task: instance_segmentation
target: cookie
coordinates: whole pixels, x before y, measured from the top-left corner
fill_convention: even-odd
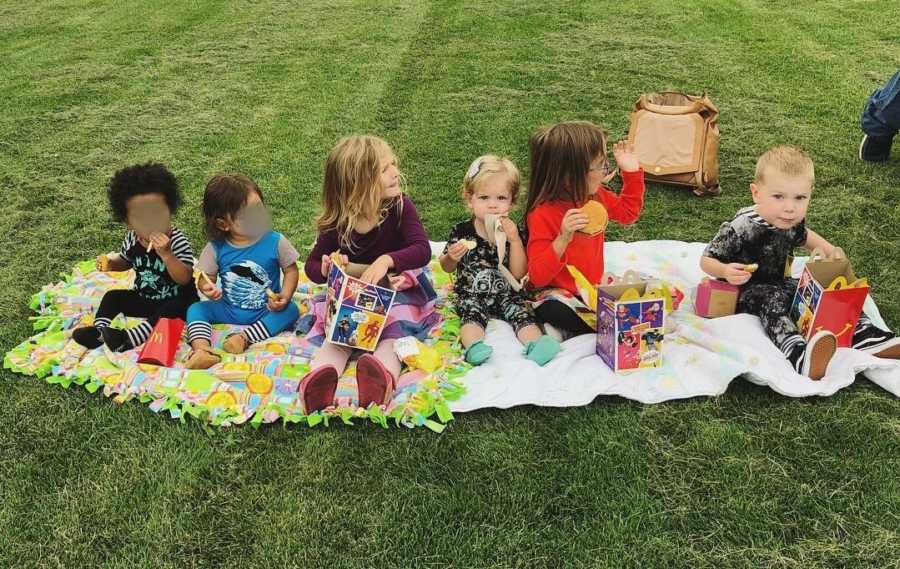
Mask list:
[[[587,215],[589,220],[587,225],[578,231],[589,235],[593,235],[604,231],[608,223],[608,214],[606,209],[601,203],[594,200],[589,200],[580,210]]]

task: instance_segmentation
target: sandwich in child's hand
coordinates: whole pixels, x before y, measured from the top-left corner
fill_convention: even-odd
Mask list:
[[[468,250],[473,250],[477,245],[476,241],[467,239],[460,239],[459,242],[463,244]]]
[[[758,263],[751,263],[753,264],[748,264],[744,266],[744,271],[751,273],[755,272],[758,268]]]
[[[588,224],[579,231],[589,235],[593,235],[604,231],[608,223],[608,216],[607,211],[603,205],[599,202],[594,200],[589,200],[580,210],[588,216]]]

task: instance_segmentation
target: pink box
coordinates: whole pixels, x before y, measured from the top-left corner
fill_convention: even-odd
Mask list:
[[[739,291],[739,287],[718,279],[704,278],[694,292],[694,307],[697,315],[707,318],[712,318],[731,315],[735,313]]]

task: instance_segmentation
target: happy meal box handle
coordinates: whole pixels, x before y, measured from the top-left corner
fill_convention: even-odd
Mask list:
[[[614,273],[610,272],[604,272],[601,277],[599,285],[603,286],[607,286],[614,285],[618,284],[620,279]]]
[[[638,284],[643,280],[638,272],[633,270],[626,270],[619,284]]]
[[[810,253],[809,261],[813,261],[818,260],[827,261],[842,260],[846,259],[846,255],[841,247],[834,247],[830,256],[829,255],[825,255],[821,248],[817,247]]]

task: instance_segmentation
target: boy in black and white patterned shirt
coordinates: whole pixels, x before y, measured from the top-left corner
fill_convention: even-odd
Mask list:
[[[124,239],[119,253],[98,258],[99,270],[120,271],[135,269],[135,280],[132,290],[111,290],[104,294],[92,325],[74,329],[72,336],[75,341],[91,350],[105,343],[112,351],[127,351],[143,344],[160,318],[184,318],[188,307],[198,299],[193,280],[193,252],[189,241],[185,235],[171,224],[172,216],[180,205],[181,198],[176,179],[163,165],[149,163],[125,168],[117,172],[109,182],[108,195],[113,217],[116,221],[126,223],[130,228]],[[119,314],[147,319],[136,327],[126,330],[113,329],[110,324]]]
[[[822,379],[837,346],[837,340],[831,332],[821,330],[807,342],[803,338],[790,314],[791,305],[797,286],[797,280],[791,277],[790,268],[793,250],[799,246],[811,251],[819,247],[828,256],[834,248],[826,239],[806,227],[805,218],[814,185],[814,166],[808,155],[799,149],[788,146],[778,146],[768,151],[759,158],[751,191],[755,205],[741,209],[731,221],[723,223],[717,234],[705,249],[700,265],[707,274],[741,287],[737,307],[738,312],[758,315],[768,337],[781,350],[797,372],[814,379]],[[866,315],[861,314],[851,346],[880,357],[900,358],[900,341],[893,334],[875,327]],[[754,272],[747,272],[746,265],[759,265]]]

